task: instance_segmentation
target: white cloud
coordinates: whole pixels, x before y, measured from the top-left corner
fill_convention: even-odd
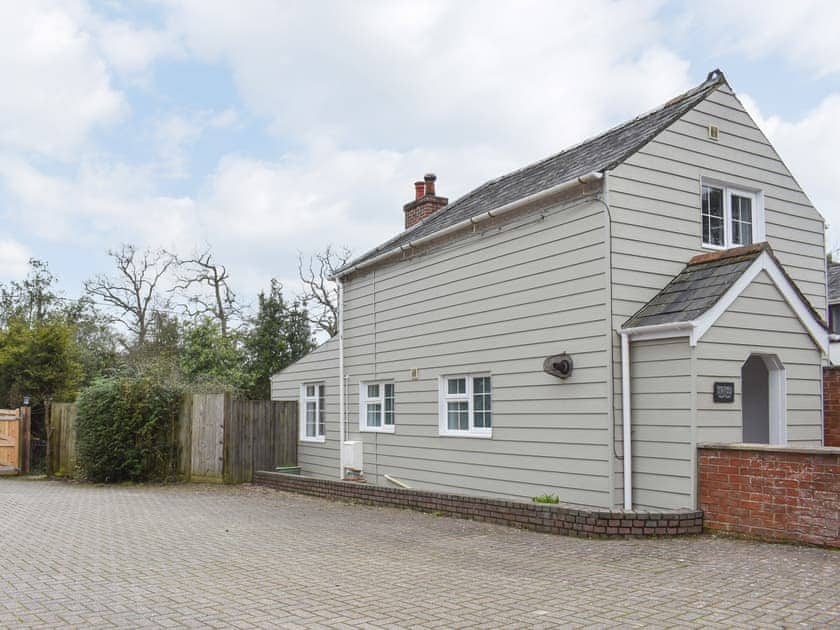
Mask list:
[[[89,34],[82,30],[72,14],[60,4],[22,3],[0,3],[0,74],[3,78],[3,96],[0,100],[0,148],[23,150],[46,156],[70,159],[95,127],[114,123],[126,113],[127,106],[121,94],[112,87],[105,63],[98,55]]]
[[[28,248],[15,240],[8,238],[0,238],[0,280],[20,280],[25,276],[28,270],[28,261],[32,257]]]
[[[688,63],[657,44],[667,27],[657,20],[657,2],[618,3],[599,1],[587,3],[523,2],[444,3],[382,2],[318,5],[259,2],[242,11],[240,6],[193,1],[170,5],[169,25],[195,54],[210,62],[228,63],[242,95],[254,112],[270,118],[273,130],[282,138],[306,144],[326,137],[341,147],[359,145],[397,149],[414,146],[452,146],[493,143],[503,152],[515,151],[518,159],[534,159],[594,132],[632,111],[641,111],[660,103],[690,84]]]
[[[776,115],[764,116],[752,98],[747,95],[740,96],[745,107],[766,134],[809,197],[831,226],[826,242],[831,249],[840,249],[840,192],[837,188],[837,149],[840,145],[840,94],[835,93],[828,96],[816,107],[797,120],[786,120]]]
[[[82,247],[100,246],[103,250],[120,242],[131,242],[139,244],[171,244],[190,235],[194,221],[194,204],[191,199],[166,196],[158,193],[148,170],[119,163],[83,163],[74,175],[68,176],[45,173],[23,159],[0,158],[0,182],[9,200],[7,215],[26,222],[27,228],[37,237],[57,242],[74,243]]]
[[[820,76],[840,72],[840,38],[837,33],[840,26],[840,4],[835,0],[764,0],[760,3],[753,0],[708,0],[701,3],[691,5],[708,41],[717,45],[723,53],[747,55],[751,58],[780,56],[796,67],[804,68]]]
[[[159,159],[155,167],[157,174],[166,178],[186,178],[190,173],[190,150],[206,131],[211,130],[230,129],[236,127],[240,118],[235,110],[229,108],[220,112],[202,111],[166,115],[156,123],[154,138]]]

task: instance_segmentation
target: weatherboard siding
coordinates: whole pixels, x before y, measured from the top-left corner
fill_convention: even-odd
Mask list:
[[[348,439],[362,440],[365,476],[370,483],[388,485],[385,473],[413,487],[519,499],[545,493],[556,494],[566,503],[610,507],[610,451],[606,378],[606,273],[603,206],[587,199],[520,215],[503,225],[490,225],[415,256],[350,276],[345,283],[345,368],[348,379]],[[488,372],[492,376],[493,438],[443,437],[438,434],[439,376]],[[394,382],[396,416],[395,433],[359,432],[359,383]],[[566,382],[544,373],[541,365],[546,356],[566,351],[574,356],[575,374]],[[296,365],[275,377],[276,396],[292,394],[306,373]],[[318,456],[326,449],[301,444],[310,459],[300,462],[305,473],[330,474],[338,460],[324,468]],[[337,416],[328,415],[328,443],[337,430]],[[410,369],[419,369],[419,378],[411,379]]]
[[[700,181],[703,176],[764,193],[766,238],[783,267],[818,312],[824,316],[826,302],[825,289],[824,222],[768,141],[727,87],[723,85],[607,175],[607,198],[610,206],[612,247],[611,266],[613,329],[617,329],[665,286],[695,254],[711,251],[701,248],[700,199]],[[621,361],[619,336],[615,335],[613,341],[614,413],[617,448],[621,448]],[[621,461],[615,463],[615,505],[621,505]],[[716,124],[720,130],[720,141],[707,140],[708,124]],[[811,379],[806,387],[814,390],[820,381]],[[746,316],[761,316],[762,310],[755,310]]]
[[[338,456],[339,451],[338,414],[339,410],[338,367],[338,343],[336,338],[332,338],[284,370],[271,378],[271,400],[282,400],[299,401],[301,383],[323,383],[325,387],[325,404],[326,438],[324,443],[300,441],[298,445],[298,465],[310,475],[321,478],[337,478],[339,469]]]
[[[652,297],[697,253],[702,253],[700,227],[700,177],[716,179],[744,188],[761,190],[764,196],[766,237],[782,265],[820,314],[825,312],[824,222],[772,147],[728,88],[724,86],[710,95],[609,174],[609,190],[612,224],[614,302],[613,313],[616,324],[622,323]],[[720,141],[707,140],[707,127],[710,123],[720,127]],[[649,280],[639,280],[642,274],[650,276]]]
[[[631,382],[633,455],[632,459],[633,477],[633,505],[638,509],[658,510],[693,507],[692,486],[692,386],[690,348],[686,338],[633,342],[631,346]],[[618,476],[617,493],[621,497],[623,479]]]
[[[423,254],[352,277],[345,287],[345,357],[349,383],[349,421],[352,438],[364,441],[365,476],[370,482],[387,485],[385,473],[415,488],[445,490],[505,498],[527,498],[542,493],[558,494],[564,502],[594,506],[609,506],[609,465],[606,378],[606,273],[603,212],[599,203],[580,202],[523,215],[510,223],[481,230]],[[491,439],[438,436],[439,376],[488,372],[492,376],[493,434]],[[394,434],[359,432],[359,382],[394,381],[396,397],[396,425]],[[576,372],[566,383],[541,371],[545,356],[563,351],[574,354]],[[420,377],[411,380],[410,369],[418,368]]]
[[[784,365],[786,373],[787,431],[789,444],[796,446],[820,446],[822,437],[820,351],[796,315],[766,273],[762,271],[698,343],[696,350],[697,380],[697,442],[742,442],[742,405],[741,368],[751,353],[776,354]],[[735,383],[735,403],[714,403],[712,393],[714,381],[731,381]]]

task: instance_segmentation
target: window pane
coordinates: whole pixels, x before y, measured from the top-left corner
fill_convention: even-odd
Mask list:
[[[367,399],[375,399],[379,398],[379,384],[367,385]]]
[[[306,404],[306,437],[316,437],[317,435],[316,431],[317,427],[317,403],[314,401],[308,401]]]
[[[384,424],[389,425],[394,425],[395,407],[395,401],[394,384],[385,384],[384,389],[385,411]]]
[[[447,425],[449,430],[458,431],[465,431],[469,430],[469,416],[468,403],[464,401],[447,402]]]
[[[456,378],[454,379],[448,379],[448,394],[453,395],[462,394],[466,393],[466,378]]]
[[[318,397],[318,436],[325,436],[325,410],[324,389],[323,385],[317,385]]]
[[[380,427],[382,422],[381,417],[382,406],[378,403],[369,403],[367,406],[366,422],[368,427]]]
[[[477,428],[491,428],[491,379],[487,377],[474,378],[474,426]]]
[[[703,243],[718,246],[724,246],[724,222],[723,193],[722,189],[709,186],[702,186],[702,208],[701,215],[702,225]]]
[[[840,330],[840,304],[836,305],[831,305],[829,308],[829,329],[831,333],[837,334]]]
[[[315,393],[315,386],[313,385],[306,385],[305,388],[305,395],[308,397],[314,397]]]
[[[752,243],[752,198],[733,194],[731,198],[732,224],[732,236],[733,244],[740,245],[747,245]]]

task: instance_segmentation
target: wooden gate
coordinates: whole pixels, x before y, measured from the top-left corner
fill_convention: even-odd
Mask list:
[[[20,457],[21,453],[21,415],[18,410],[6,410],[0,410],[0,475],[19,474],[21,467]]]

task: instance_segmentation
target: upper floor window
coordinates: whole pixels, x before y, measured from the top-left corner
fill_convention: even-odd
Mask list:
[[[300,441],[324,442],[326,434],[325,425],[325,411],[324,388],[323,383],[306,383],[301,386],[300,417]]]
[[[840,304],[830,304],[829,307],[829,333],[834,334],[840,334]]]
[[[440,414],[439,433],[443,435],[490,437],[492,433],[492,411],[491,378],[487,375],[442,376],[440,386]]]
[[[702,188],[701,211],[702,233],[702,243],[704,247],[725,248],[749,245],[760,240],[760,236],[763,232],[761,223],[762,219],[759,204],[759,194],[720,185],[703,183]]]
[[[393,383],[361,383],[360,388],[360,431],[394,432],[395,422],[395,391]]]

